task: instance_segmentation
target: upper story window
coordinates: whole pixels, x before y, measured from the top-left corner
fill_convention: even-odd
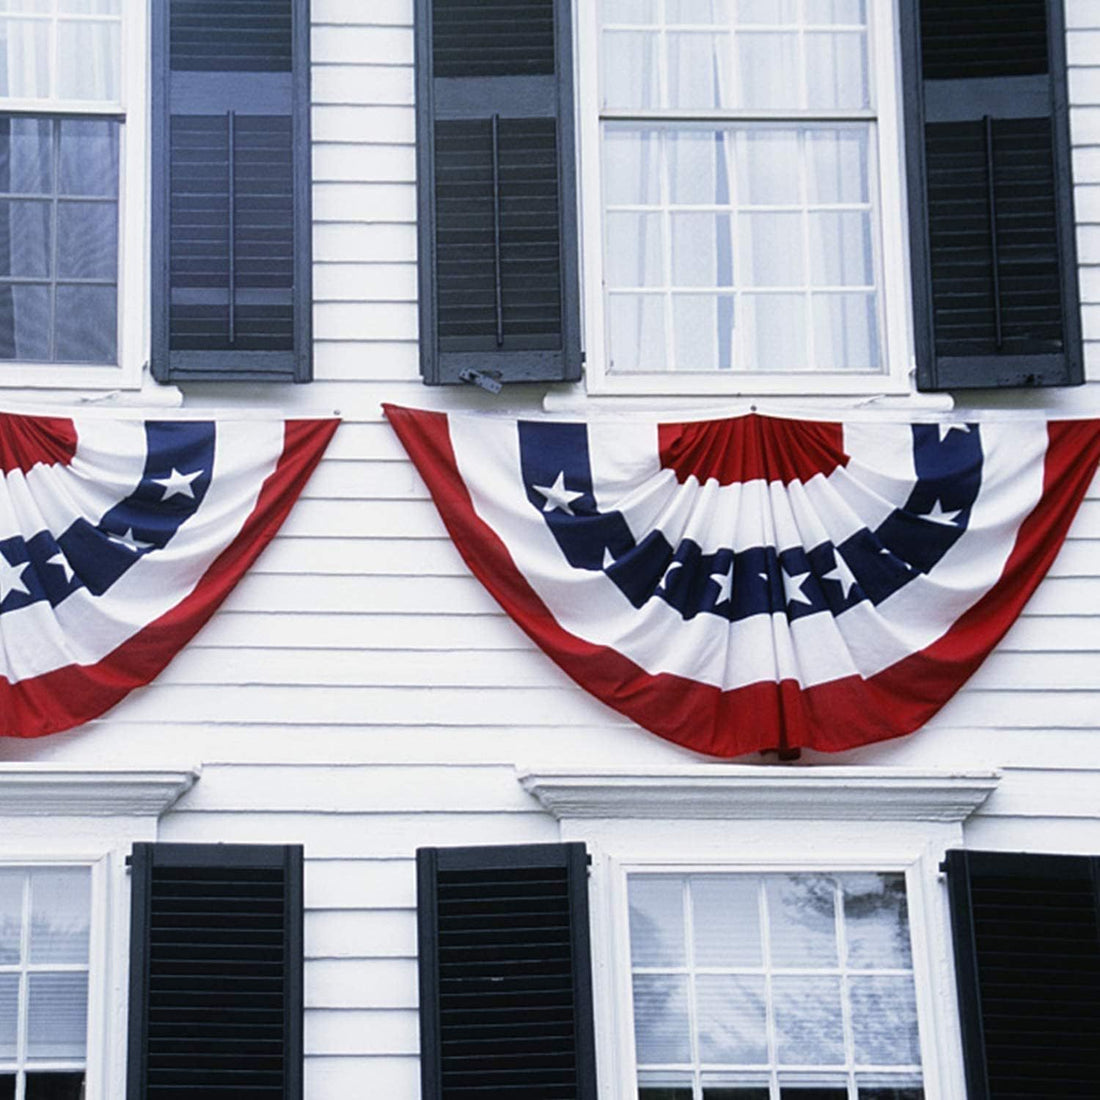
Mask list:
[[[91,894],[91,867],[57,866],[0,868],[0,1100],[79,1100],[84,1096],[88,1022]]]
[[[848,371],[880,374],[883,368],[877,186],[877,137],[866,6],[863,0],[651,0],[647,3],[604,0],[600,9],[601,145],[606,363],[609,376],[656,372],[765,372]]]
[[[913,968],[903,874],[873,873],[814,874],[630,874],[628,880],[634,1025],[639,1100],[919,1100],[923,1096]]]
[[[120,0],[10,0],[0,17],[0,44],[5,62],[0,68],[0,368],[5,382],[27,385],[118,384],[136,371],[144,296],[127,304],[126,330],[119,308],[124,275],[134,279],[141,261],[136,247],[143,219],[141,158],[143,111],[131,115],[135,73],[126,70],[124,44],[143,35],[136,15],[123,19]],[[142,93],[139,66],[136,92]]]
[[[589,323],[589,340],[604,343],[589,369],[590,389],[678,392],[753,387],[765,392],[891,387],[891,335],[904,346],[904,333],[888,330],[885,253],[896,267],[901,244],[893,54],[878,58],[876,35],[892,34],[887,6],[851,0],[601,0],[598,27],[598,134],[598,171],[589,171],[585,185],[599,194],[600,247],[589,252],[589,304],[602,323]],[[884,218],[889,216],[893,241],[883,238]],[[601,292],[594,301],[591,285],[598,277]]]

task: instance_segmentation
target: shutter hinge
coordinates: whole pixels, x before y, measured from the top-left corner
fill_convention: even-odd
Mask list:
[[[939,872],[942,874],[948,874],[948,864],[946,860],[942,860],[939,865]]]
[[[499,394],[503,388],[500,371],[483,371],[467,369],[460,372],[459,377],[461,381],[474,384],[493,394]]]

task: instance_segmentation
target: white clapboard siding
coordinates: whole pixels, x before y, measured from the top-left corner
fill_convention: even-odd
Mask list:
[[[419,1096],[416,942],[416,851],[420,846],[555,842],[561,829],[516,782],[517,764],[601,768],[699,763],[698,756],[646,733],[573,685],[501,611],[467,569],[381,410],[384,401],[428,409],[538,415],[545,389],[519,386],[496,398],[473,387],[424,387],[419,378],[412,0],[312,0],[314,382],[310,386],[195,385],[185,388],[188,407],[343,418],[328,453],[279,534],[217,614],[159,679],[80,731],[35,741],[0,740],[0,760],[87,766],[204,767],[198,783],[159,823],[159,838],[179,842],[302,843],[305,849],[306,1096],[310,1100],[364,1096],[414,1100]],[[847,763],[939,770],[985,768],[1003,771],[1000,787],[966,828],[967,843],[985,848],[1100,852],[1100,541],[1100,485],[1097,481],[1048,577],[986,665],[917,735],[832,756],[804,752],[804,764]],[[998,396],[975,406],[1062,414],[1100,403],[1100,2],[1067,0],[1073,154],[1088,387]]]

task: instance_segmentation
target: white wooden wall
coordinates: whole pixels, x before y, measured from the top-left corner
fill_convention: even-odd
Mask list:
[[[532,647],[467,573],[379,409],[380,400],[442,408],[500,407],[500,401],[473,389],[427,390],[418,382],[416,336],[414,144],[411,0],[313,0],[314,202],[316,378],[310,387],[189,387],[187,405],[211,408],[269,406],[300,413],[339,411],[344,420],[327,457],[278,538],[207,628],[156,682],[86,728],[35,743],[0,742],[0,759],[205,765],[201,782],[161,824],[161,838],[174,841],[303,842],[307,853],[307,1079],[309,1100],[372,1096],[411,1100],[418,1095],[413,853],[417,845],[553,841],[559,829],[515,783],[513,763],[665,763],[689,758],[589,699]],[[929,728],[905,740],[849,753],[833,762],[1006,768],[1004,782],[967,834],[975,846],[1100,851],[1100,492],[1094,488],[1052,573],[997,653]],[[1100,411],[1100,2],[1067,0],[1083,308],[1091,385],[1077,391],[1004,396],[998,406]],[[543,391],[508,393],[510,407],[537,412]]]

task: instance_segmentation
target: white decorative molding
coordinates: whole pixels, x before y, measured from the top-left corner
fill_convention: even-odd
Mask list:
[[[0,816],[126,816],[159,817],[193,786],[201,773],[198,768],[184,770],[109,768],[79,768],[71,766],[24,763],[0,764]]]
[[[907,769],[828,766],[692,765],[622,769],[516,768],[520,784],[558,819],[739,819],[961,822],[971,815],[996,788],[1001,774],[991,771],[940,772]]]

